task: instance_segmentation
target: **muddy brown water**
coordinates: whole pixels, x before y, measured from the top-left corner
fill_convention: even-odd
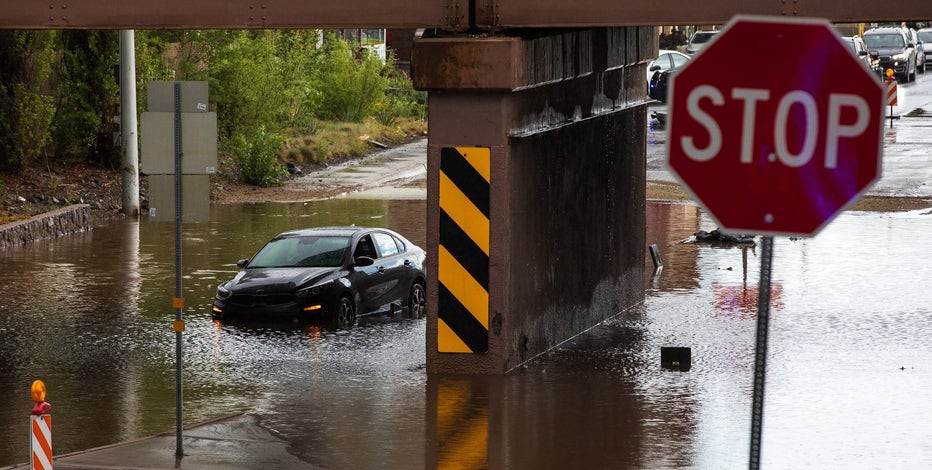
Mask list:
[[[759,248],[692,243],[691,233],[716,227],[695,205],[649,204],[647,240],[659,246],[665,268],[645,278],[645,302],[504,377],[428,376],[425,371],[425,321],[382,317],[365,320],[353,329],[334,331],[318,325],[215,324],[210,320],[209,303],[217,283],[235,273],[235,264],[274,234],[295,227],[347,224],[388,226],[423,246],[426,237],[424,200],[341,199],[303,204],[253,204],[214,206],[209,222],[185,225],[183,247],[187,329],[184,335],[185,422],[193,423],[239,411],[254,414],[300,458],[326,468],[433,468],[455,464],[468,468],[738,468],[747,466],[759,260]],[[765,468],[922,468],[932,461],[932,410],[922,399],[932,387],[932,309],[926,283],[932,276],[928,247],[932,241],[932,217],[915,212],[846,212],[813,239],[776,238],[762,459]],[[36,379],[45,380],[52,406],[55,453],[59,455],[174,429],[174,335],[171,330],[174,277],[173,224],[114,220],[83,234],[0,251],[0,429],[0,466],[28,460],[29,385]],[[688,371],[660,368],[660,347],[691,347],[692,363]]]

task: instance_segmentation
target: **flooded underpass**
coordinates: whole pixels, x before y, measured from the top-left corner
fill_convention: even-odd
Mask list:
[[[272,235],[297,227],[348,224],[386,226],[425,246],[425,200],[341,199],[311,203],[213,206],[210,222],[185,225],[183,250],[187,329],[184,335],[184,416],[187,424],[236,413],[250,414],[288,443],[288,450],[306,462],[325,468],[436,468],[455,463],[463,468],[735,468],[747,466],[760,249],[754,246],[695,243],[690,237],[696,231],[716,228],[698,207],[679,204],[649,204],[647,241],[659,246],[664,268],[645,279],[645,302],[504,377],[428,376],[425,371],[425,319],[381,317],[364,319],[353,329],[333,330],[324,325],[220,324],[210,321],[210,302],[217,284],[236,272],[235,260],[249,256]],[[932,215],[905,213],[844,213],[814,239],[775,239],[762,464],[768,468],[920,468],[932,461],[932,409],[921,400],[931,387],[932,326],[926,280],[932,278],[927,248],[932,239]],[[173,223],[112,221],[83,234],[0,251],[0,401],[0,466],[28,460],[29,384],[44,379],[53,408],[55,455],[63,454],[172,430],[175,418],[174,335],[171,330],[174,277]],[[660,347],[691,347],[692,363],[688,371],[661,368]]]

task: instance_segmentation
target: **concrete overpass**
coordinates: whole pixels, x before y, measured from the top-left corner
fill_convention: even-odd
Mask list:
[[[355,0],[351,2],[272,0],[55,1],[0,0],[0,27],[62,29],[329,28],[358,27],[429,28],[432,34],[415,42],[413,58],[414,86],[429,91],[428,202],[429,300],[426,350],[428,372],[502,374],[642,300],[645,258],[645,63],[657,53],[656,25],[725,24],[735,13],[824,18],[837,22],[873,22],[929,19],[928,0],[904,0],[892,3],[873,0],[704,0],[555,1],[525,0]]]

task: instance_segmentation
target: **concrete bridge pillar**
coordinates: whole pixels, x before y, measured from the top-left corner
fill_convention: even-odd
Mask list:
[[[414,45],[413,72],[415,87],[429,92],[428,187],[428,275],[427,368],[430,373],[504,373],[643,300],[645,245],[645,202],[646,62],[656,54],[657,38],[654,27],[615,27],[561,32],[540,29],[521,36],[491,37],[454,36],[418,38]]]

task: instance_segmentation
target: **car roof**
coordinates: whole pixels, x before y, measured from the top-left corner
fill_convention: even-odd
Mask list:
[[[276,236],[276,238],[281,237],[307,236],[311,235],[326,236],[351,236],[364,231],[374,230],[370,227],[348,226],[333,226],[331,227],[320,227],[308,228],[283,232]]]
[[[294,230],[283,232],[273,238],[283,238],[307,236],[344,236],[354,238],[361,237],[363,233],[376,231],[387,233],[408,243],[410,242],[402,235],[392,230],[386,228],[357,226],[340,226],[318,227]]]
[[[864,35],[881,34],[889,34],[893,33],[898,34],[907,34],[902,28],[898,27],[881,27],[879,28],[875,28],[864,32]]]

